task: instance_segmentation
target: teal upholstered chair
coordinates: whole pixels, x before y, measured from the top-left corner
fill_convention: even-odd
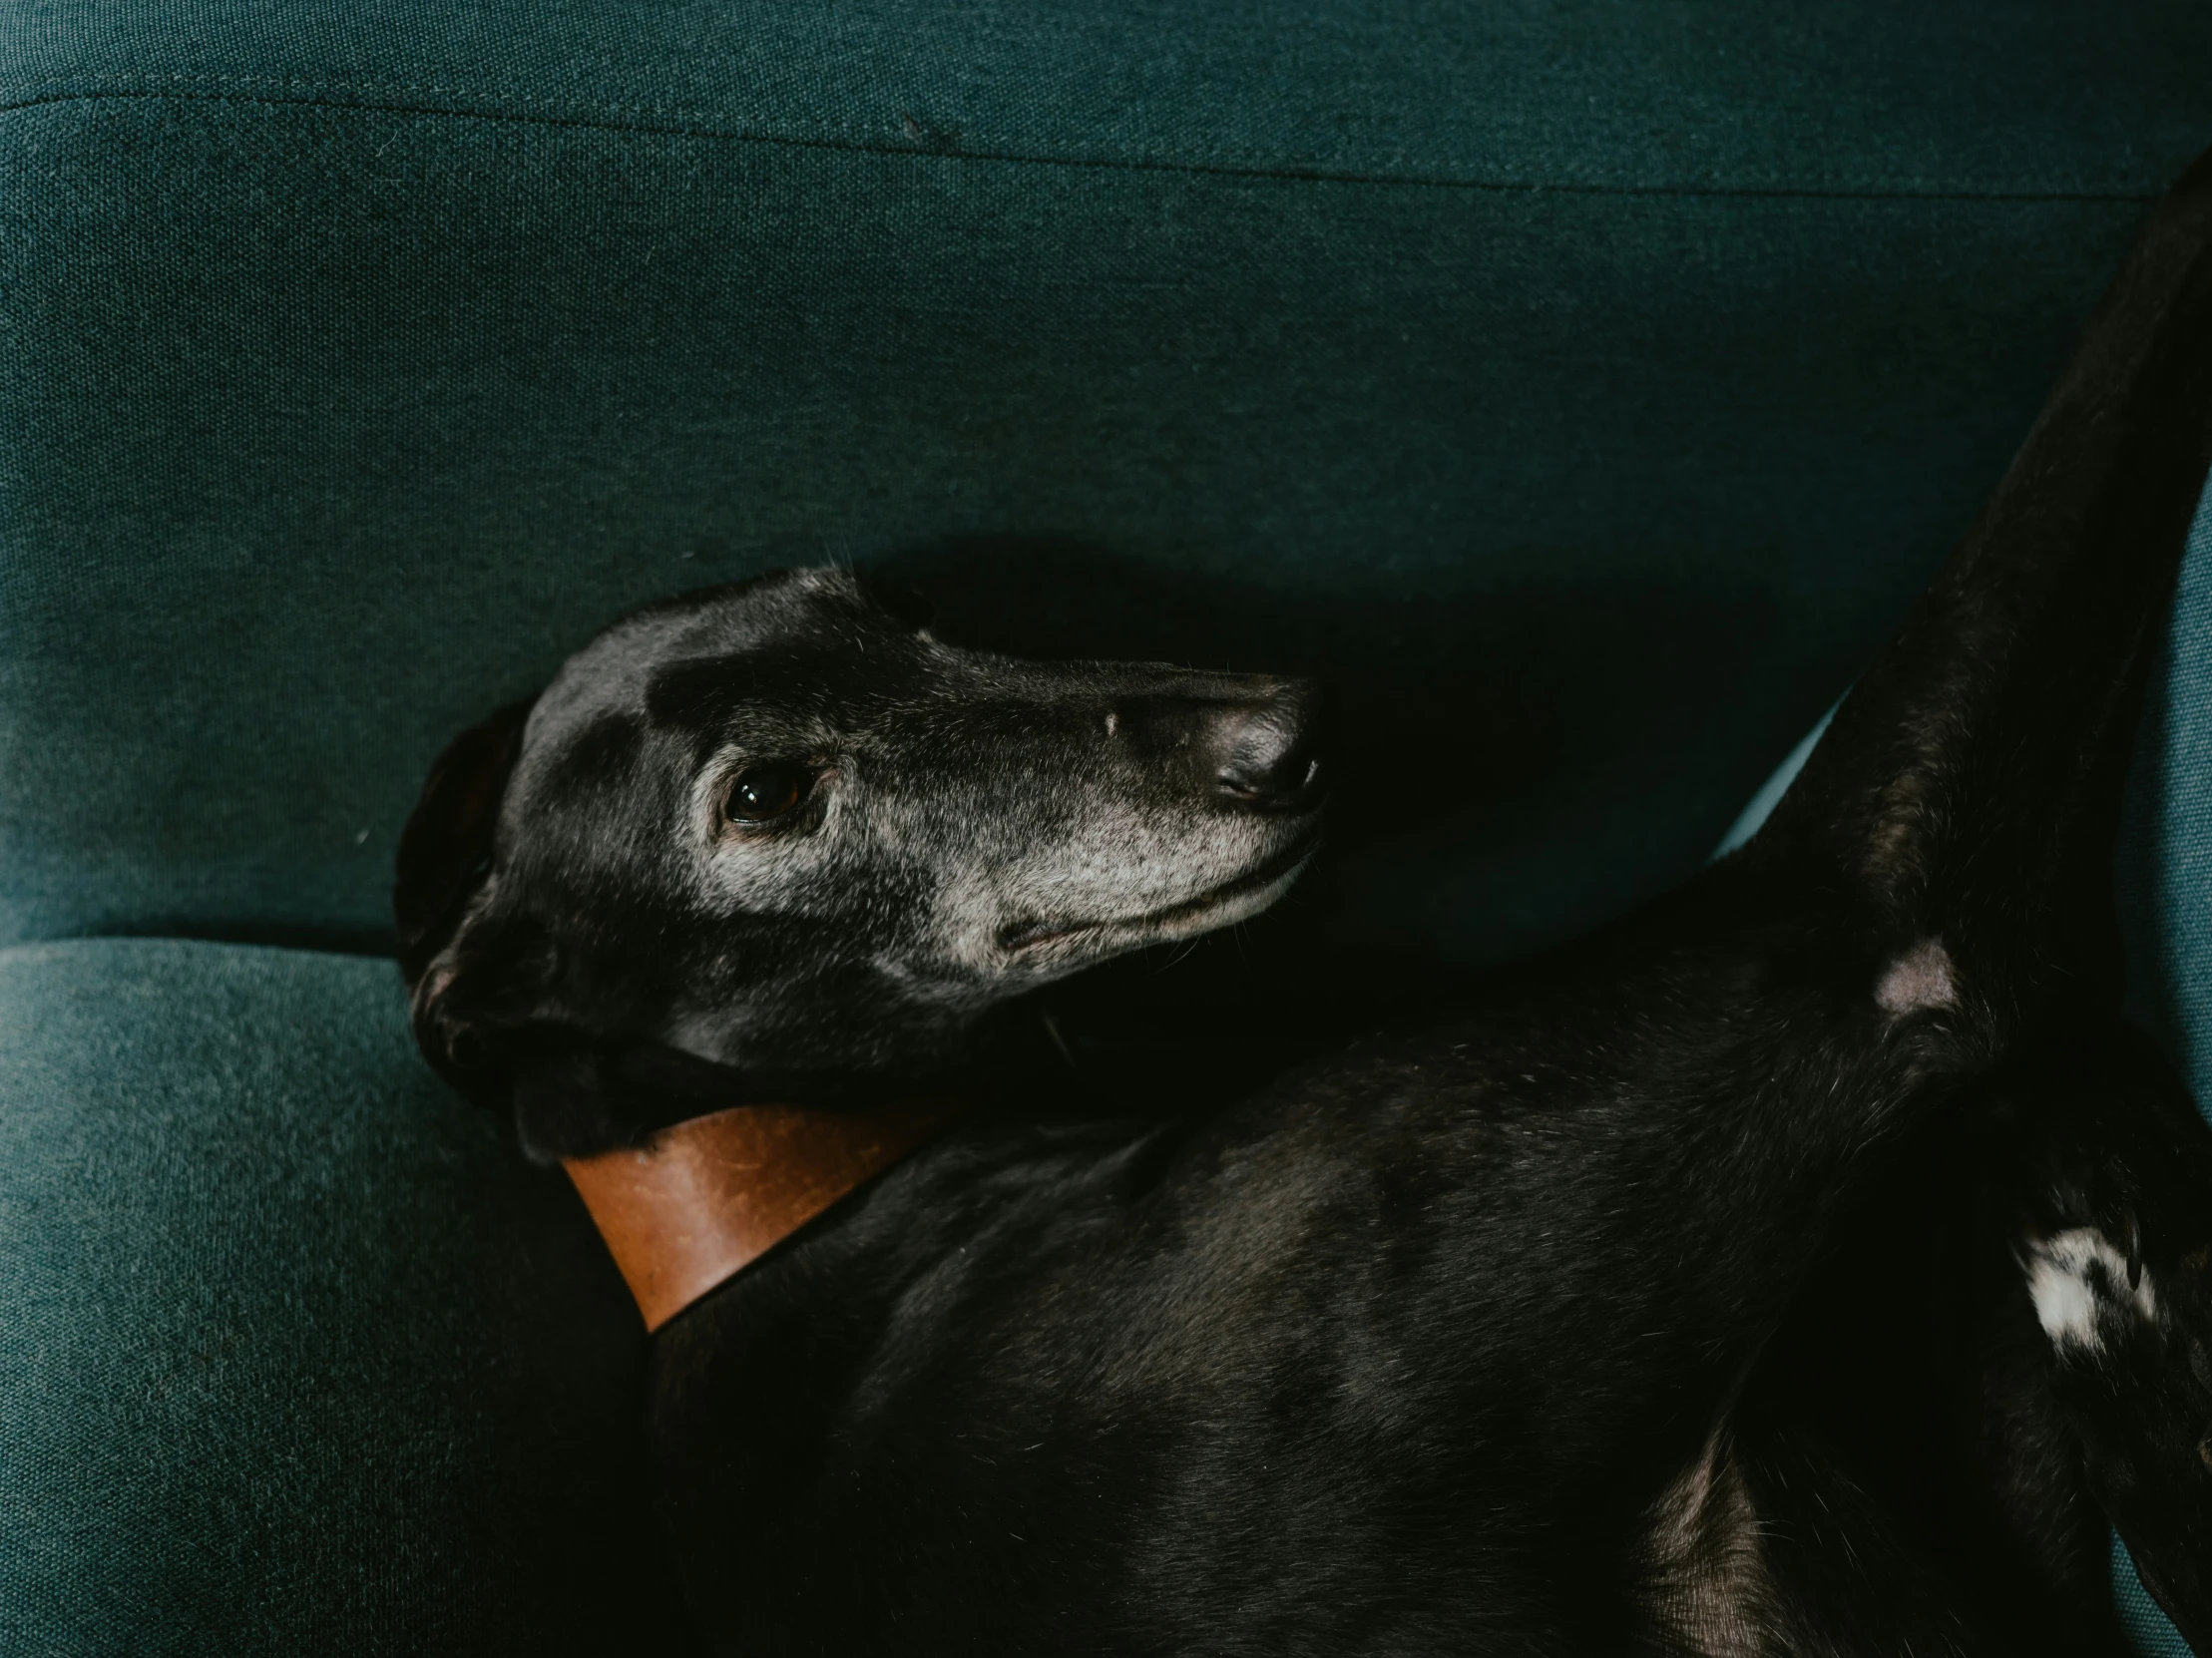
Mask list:
[[[614,0],[51,0],[0,10],[0,1644],[6,1653],[637,1650],[685,1642],[639,1482],[636,1322],[577,1205],[414,1060],[384,943],[394,837],[435,748],[634,601],[779,564],[835,559],[888,569],[937,594],[954,629],[1039,650],[1096,648],[1325,668],[1410,740],[1464,756],[1410,819],[1349,847],[1307,918],[1346,937],[1481,963],[1555,940],[1683,877],[1874,644],[1990,487],[2151,195],[2212,137],[2212,11],[2151,0],[1827,5],[1199,0],[626,4]],[[2154,738],[2136,893],[2164,1020],[2212,1089],[2201,770],[2208,666],[2180,648]]]

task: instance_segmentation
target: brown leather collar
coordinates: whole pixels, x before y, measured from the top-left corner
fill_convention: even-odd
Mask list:
[[[918,1099],[855,1110],[836,1110],[779,1104],[745,1104],[664,1128],[645,1148],[568,1160],[565,1164],[652,1331],[948,1126],[967,1107],[953,1099]]]

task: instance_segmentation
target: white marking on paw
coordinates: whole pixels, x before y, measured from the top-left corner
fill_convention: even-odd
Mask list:
[[[1928,938],[1919,941],[1890,963],[1876,984],[1875,999],[1882,1011],[1898,1018],[1917,1011],[1956,1006],[1957,992],[1951,959],[1940,939]]]
[[[2028,1285],[2040,1325],[2054,1345],[2096,1353],[2102,1348],[2096,1319],[2100,1304],[2130,1304],[2137,1317],[2148,1323],[2156,1317],[2156,1297],[2147,1269],[2132,1292],[2128,1287],[2126,1258],[2098,1230],[2074,1227],[2031,1245],[2027,1262]]]

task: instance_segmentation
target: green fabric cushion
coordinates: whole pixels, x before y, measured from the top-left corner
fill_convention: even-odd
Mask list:
[[[221,945],[90,940],[0,951],[0,1650],[12,1655],[681,1652],[688,1644],[644,1492],[642,1325],[580,1207],[559,1175],[527,1169],[488,1116],[457,1101],[416,1059],[389,962]]]
[[[1490,959],[1579,928],[1688,871],[1777,750],[1833,695],[1990,487],[2149,197],[2212,132],[2212,11],[2173,3],[1680,4],[1007,3],[694,6],[53,0],[0,18],[0,939],[126,932],[373,942],[397,829],[431,753],[458,724],[538,683],[562,654],[624,606],[677,587],[825,557],[893,568],[946,599],[951,632],[1039,647],[1323,668],[1425,718],[1389,759],[1434,773],[1346,872],[1344,927]]]

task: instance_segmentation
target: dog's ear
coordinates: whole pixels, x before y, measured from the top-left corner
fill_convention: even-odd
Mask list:
[[[451,937],[467,902],[489,873],[494,831],[507,782],[515,764],[532,700],[508,705],[454,738],[434,763],[399,841],[393,897],[401,969],[410,989]]]

